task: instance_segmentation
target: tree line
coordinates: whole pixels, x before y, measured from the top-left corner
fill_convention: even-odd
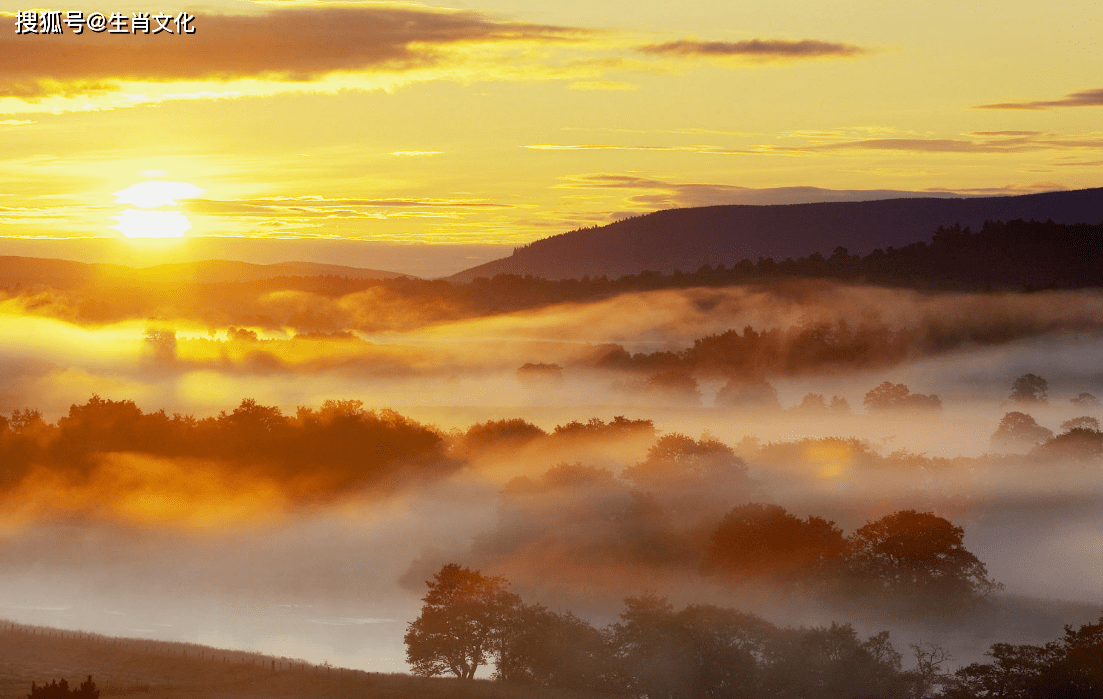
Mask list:
[[[36,466],[46,467],[81,478],[90,475],[100,464],[101,456],[111,453],[133,453],[166,458],[194,458],[227,465],[253,475],[303,485],[290,494],[309,499],[330,497],[350,488],[384,486],[449,473],[460,464],[448,456],[446,438],[440,432],[389,410],[364,410],[361,401],[326,401],[320,409],[300,407],[294,416],[285,415],[278,407],[263,405],[247,398],[235,410],[199,420],[189,415],[144,412],[129,400],[114,401],[95,395],[86,404],[73,406],[53,424],[46,422],[36,409],[15,410],[10,417],[0,416],[0,475],[4,487],[14,487]]]
[[[522,601],[505,579],[452,563],[444,565],[430,580],[419,617],[409,624],[404,639],[413,673],[425,676],[448,674],[461,679],[473,679],[481,667],[494,665],[494,680],[599,692],[636,699],[692,699],[714,697],[745,699],[920,699],[940,687],[942,696],[958,699],[1087,699],[1103,693],[1103,619],[1074,631],[1067,626],[1064,638],[1042,647],[994,644],[989,652],[993,663],[974,663],[951,674],[945,666],[951,656],[932,644],[914,644],[915,668],[905,671],[886,630],[863,639],[850,624],[784,629],[750,613],[706,604],[690,605],[678,610],[663,597],[650,594],[627,598],[617,623],[599,629],[568,611],[560,612]]]
[[[330,310],[299,309],[287,315],[260,301],[274,289],[299,291],[333,299],[368,291],[381,302],[362,330],[418,326],[443,320],[539,307],[564,302],[592,301],[627,293],[657,290],[773,283],[796,279],[820,279],[911,288],[955,290],[1024,290],[1103,286],[1103,226],[1017,220],[1005,222],[986,222],[978,232],[955,225],[936,229],[930,242],[921,241],[899,248],[877,249],[863,256],[838,246],[829,256],[817,252],[798,259],[719,260],[696,269],[664,274],[649,270],[612,279],[605,276],[550,280],[529,275],[501,274],[464,283],[403,277],[388,279],[354,279],[328,275],[309,277],[280,277],[258,281],[188,285],[189,294],[180,294],[181,281],[148,281],[137,287],[123,280],[96,279],[96,295],[56,280],[42,280],[58,298],[44,292],[42,286],[13,285],[2,290],[11,296],[35,296],[30,312],[52,312],[79,322],[98,323],[163,315],[163,308],[174,308],[185,318],[203,321],[229,317],[237,325],[274,328],[295,327],[306,333],[346,330]]]

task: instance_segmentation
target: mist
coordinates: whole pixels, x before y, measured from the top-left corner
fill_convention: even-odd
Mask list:
[[[615,620],[625,597],[654,591],[681,605],[704,602],[752,611],[778,624],[805,625],[849,621],[865,634],[890,629],[895,643],[936,640],[951,648],[958,664],[978,659],[991,642],[1041,642],[1097,613],[1103,584],[1103,482],[1098,455],[1050,448],[1046,438],[1016,442],[992,440],[1006,414],[1020,411],[1057,436],[1065,422],[1103,412],[1082,394],[1103,395],[1103,316],[1096,292],[948,295],[809,282],[785,286],[651,292],[506,312],[405,299],[380,315],[390,300],[359,293],[333,298],[301,293],[258,297],[268,319],[176,304],[158,315],[87,320],[78,292],[19,292],[0,304],[0,407],[6,444],[33,444],[38,453],[6,451],[0,562],[8,582],[0,604],[13,620],[116,634],[203,642],[384,671],[405,670],[402,636],[435,569],[451,561],[506,577],[526,601],[570,610],[601,625]],[[798,593],[757,580],[729,581],[708,570],[709,543],[727,512],[750,503],[777,505],[798,519],[824,518],[849,536],[867,523],[906,509],[932,513],[964,529],[964,544],[1003,587],[984,608],[951,623],[856,595]],[[73,437],[83,411],[106,403],[144,425],[151,419],[182,436],[153,446],[124,431]],[[689,350],[731,330],[746,338],[768,337],[780,361],[708,363]],[[336,426],[348,418],[388,446],[372,457],[352,446]],[[1027,373],[1046,379],[1045,395],[1028,402],[1012,400],[1013,382]],[[235,438],[239,414],[276,419],[279,432]],[[887,382],[927,402],[879,406],[869,393]],[[855,343],[862,327],[886,340],[840,360],[832,342]],[[688,466],[654,451],[673,439],[695,455]]]

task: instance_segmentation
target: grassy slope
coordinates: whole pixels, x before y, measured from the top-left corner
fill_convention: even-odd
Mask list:
[[[462,682],[448,678],[425,679],[399,674],[383,674],[315,666],[301,661],[190,644],[115,638],[0,622],[0,699],[22,699],[28,695],[32,681],[43,683],[64,678],[75,687],[90,673],[104,698],[122,696],[140,699],[258,699],[295,698],[328,699],[361,698],[398,699],[412,698],[505,699],[580,699],[580,695],[531,687],[513,687],[487,681]]]

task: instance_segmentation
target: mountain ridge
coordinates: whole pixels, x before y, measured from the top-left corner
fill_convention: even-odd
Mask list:
[[[513,255],[470,268],[445,279],[455,282],[468,282],[476,278],[512,274],[558,279],[606,276],[612,278],[647,270],[665,273],[697,271],[704,265],[734,264],[742,260],[768,257],[778,260],[832,252],[836,247],[846,248],[852,254],[865,254],[879,248],[899,247],[930,238],[939,226],[961,225],[979,228],[985,221],[1036,220],[1073,224],[1103,221],[1103,188],[998,197],[925,197],[846,202],[758,205],[727,205],[661,210],[599,227],[576,230],[539,240],[514,250]]]

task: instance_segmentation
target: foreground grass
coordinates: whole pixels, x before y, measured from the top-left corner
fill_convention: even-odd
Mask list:
[[[587,695],[528,686],[520,687],[480,680],[465,682],[449,678],[421,678],[403,674],[386,674],[315,665],[299,660],[192,644],[118,638],[0,621],[0,699],[25,699],[32,681],[40,683],[66,678],[74,686],[91,674],[103,698],[127,696],[137,699],[339,699],[350,698],[395,699],[584,699]]]

